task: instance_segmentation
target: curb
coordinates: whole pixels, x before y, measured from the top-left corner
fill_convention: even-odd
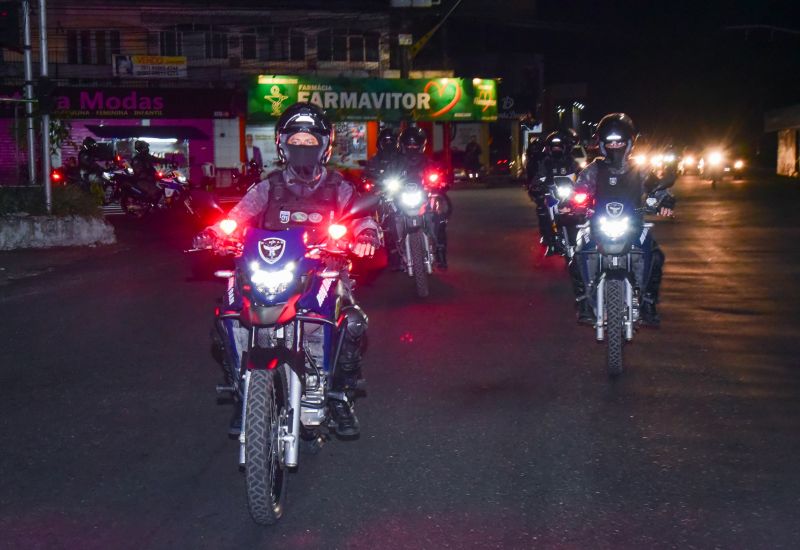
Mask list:
[[[77,216],[17,216],[0,217],[0,250],[10,250],[28,248],[43,248],[77,246],[91,246],[101,244],[112,244],[116,242],[116,238],[113,227],[107,222],[100,218]]]

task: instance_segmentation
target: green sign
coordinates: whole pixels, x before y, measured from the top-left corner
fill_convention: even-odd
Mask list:
[[[255,123],[273,121],[289,106],[297,102],[310,102],[321,106],[334,121],[384,120],[389,121],[409,120],[422,121],[492,121],[497,119],[497,94],[495,81],[490,79],[435,78],[431,79],[371,79],[323,78],[299,76],[269,76],[261,75],[250,90],[248,100],[248,120]]]

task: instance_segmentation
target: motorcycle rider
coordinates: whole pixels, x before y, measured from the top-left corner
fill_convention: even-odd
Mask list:
[[[159,192],[156,182],[157,178],[156,161],[156,157],[150,154],[149,145],[145,140],[136,140],[134,143],[135,154],[131,162],[136,186],[150,197],[151,200],[157,201]]]
[[[418,127],[408,127],[400,133],[398,140],[400,152],[397,164],[390,169],[409,176],[418,178],[424,182],[427,170],[438,169],[436,165],[427,158],[424,153],[427,143],[427,137],[423,129]],[[447,269],[447,235],[446,231],[448,219],[451,213],[451,203],[445,192],[444,188],[440,188],[439,192],[446,211],[433,213],[434,237],[436,244],[436,263],[442,269]]]
[[[319,106],[308,103],[296,103],[288,108],[279,118],[275,131],[277,152],[285,167],[268,174],[265,179],[253,186],[228,215],[240,228],[255,223],[286,228],[299,226],[307,227],[312,236],[316,229],[311,216],[301,222],[289,212],[324,212],[323,219],[336,219],[350,207],[356,195],[354,186],[343,179],[342,175],[325,167],[332,153],[335,129]],[[359,378],[368,319],[359,306],[345,307],[342,312],[347,318],[346,332],[335,379],[331,381],[331,390],[341,392],[354,388]],[[355,221],[351,225],[355,240],[354,254],[360,257],[372,257],[380,243],[380,228],[372,217],[366,217]],[[331,407],[338,434],[353,437],[359,433],[359,424],[350,402],[331,399]],[[318,325],[309,325],[306,329],[307,345],[312,356],[321,365],[323,332]],[[202,232],[194,246],[200,247],[221,235],[215,225]],[[232,421],[230,433],[235,434],[241,427],[241,409],[237,407],[237,414]]]
[[[366,173],[370,178],[375,179],[379,178],[397,159],[398,153],[398,148],[397,137],[391,128],[384,128],[379,133],[377,141],[377,153],[367,162],[366,169]]]
[[[546,246],[546,256],[550,256],[558,253],[556,236],[546,202],[546,195],[548,188],[552,183],[554,176],[576,174],[580,168],[571,153],[574,144],[572,135],[566,131],[558,131],[550,133],[545,139],[543,146],[543,158],[538,164],[538,172],[532,182],[529,192],[536,203],[536,210],[541,238],[541,242]]]
[[[635,127],[631,118],[623,113],[613,113],[603,117],[596,130],[602,157],[597,158],[580,173],[575,190],[585,192],[592,198],[625,195],[636,208],[642,207],[643,196],[654,191],[668,188],[675,184],[676,175],[674,171],[667,171],[660,177],[645,167],[636,167],[629,157],[636,138]],[[650,263],[644,266],[644,281],[638,281],[643,293],[640,311],[642,321],[647,325],[658,326],[660,321],[656,308],[665,257],[649,231],[645,241],[641,246],[644,250],[650,249]],[[589,299],[581,255],[576,253],[569,266],[578,313],[578,322],[584,324],[594,324],[595,316]],[[662,199],[659,216],[671,216],[675,201],[671,194]],[[579,240],[577,252],[587,245],[586,240]]]
[[[103,169],[97,162],[98,151],[98,147],[95,139],[89,136],[83,140],[78,156],[78,165],[80,176],[81,186],[88,191],[92,183],[100,183]]]

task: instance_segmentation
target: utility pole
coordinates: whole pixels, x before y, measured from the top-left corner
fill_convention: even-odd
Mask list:
[[[36,181],[35,132],[33,114],[33,78],[32,59],[31,38],[30,5],[29,0],[23,0],[22,4],[24,37],[23,35],[24,75],[25,80],[24,87],[24,94],[25,100],[27,145],[28,161],[28,181],[29,185],[35,185]]]
[[[50,117],[49,110],[46,109],[42,116],[42,177],[45,190],[45,196],[46,210],[48,214],[52,214],[52,193],[50,177]],[[46,81],[48,78],[48,56],[47,41],[46,0],[39,0],[40,49],[41,81]]]

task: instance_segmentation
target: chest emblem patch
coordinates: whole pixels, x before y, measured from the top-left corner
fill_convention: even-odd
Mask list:
[[[610,176],[612,177],[609,177],[609,184],[613,186],[615,186],[617,183],[618,178],[614,176]]]
[[[280,211],[279,215],[280,221],[280,223],[287,224],[289,223],[290,219],[290,212],[288,211]]]
[[[310,222],[315,223],[320,223],[323,219],[323,218],[322,214],[315,212],[310,214],[309,214],[308,218]]]
[[[615,218],[620,216],[623,211],[624,207],[622,203],[616,202],[610,202],[606,204],[606,211],[610,216]]]
[[[309,217],[307,216],[309,215],[304,212],[294,212],[291,216],[292,221],[301,223],[307,221]]]

